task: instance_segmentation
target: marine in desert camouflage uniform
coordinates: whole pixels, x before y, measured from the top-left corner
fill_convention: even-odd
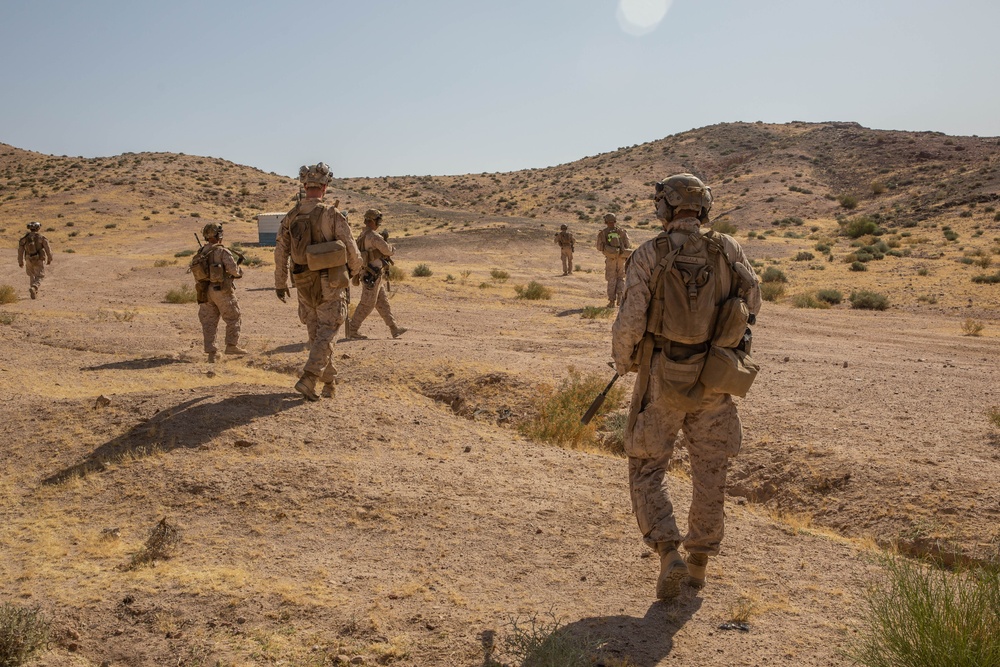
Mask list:
[[[571,275],[573,271],[573,255],[575,248],[575,239],[572,233],[568,231],[568,226],[564,223],[560,228],[561,231],[555,235],[555,243],[560,247],[563,275]]]
[[[45,276],[45,266],[52,263],[52,256],[47,239],[39,231],[41,226],[39,222],[33,221],[28,223],[27,227],[29,231],[19,240],[18,249],[18,266],[25,269],[30,281],[29,288],[30,299],[36,299],[41,282]]]
[[[364,261],[364,266],[361,273],[354,276],[352,282],[356,285],[363,283],[362,294],[349,324],[349,337],[356,339],[368,338],[358,331],[373,309],[377,311],[389,328],[393,338],[397,338],[408,330],[398,326],[393,316],[385,284],[385,275],[390,265],[389,260],[396,250],[387,240],[388,234],[380,235],[377,230],[383,219],[382,212],[369,208],[364,217],[365,230],[358,237],[356,243]]]
[[[340,284],[327,270],[311,271],[306,264],[298,264],[292,260],[292,244],[291,225],[298,216],[316,216],[315,231],[307,243],[322,243],[336,240],[342,242],[346,249],[348,267],[352,273],[358,273],[362,266],[362,260],[345,214],[337,209],[337,201],[332,205],[324,203],[322,199],[332,178],[329,168],[323,162],[315,165],[300,167],[300,181],[305,189],[305,196],[282,220],[277,235],[274,253],[276,294],[284,303],[289,295],[288,278],[290,272],[297,294],[299,319],[307,327],[310,349],[308,359],[295,389],[309,400],[320,400],[314,388],[318,381],[323,382],[322,397],[333,397],[337,371],[332,361],[332,348],[338,331],[346,317],[346,288],[349,283]]]
[[[239,265],[243,261],[235,258],[232,252],[222,244],[223,230],[221,224],[209,223],[203,229],[202,233],[206,243],[191,259],[192,273],[197,271],[195,267],[201,265],[206,273],[196,273],[196,289],[199,308],[198,316],[203,330],[204,349],[210,363],[216,362],[218,349],[215,342],[220,317],[225,323],[225,355],[245,355],[248,351],[239,346],[241,329],[241,313],[235,292],[235,280],[243,277],[243,271]]]
[[[599,251],[605,256],[605,275],[607,282],[608,307],[612,308],[620,304],[624,294],[625,284],[625,263],[630,253],[631,244],[627,233],[625,229],[617,225],[617,219],[614,214],[608,213],[603,217],[606,227],[598,232],[596,246]]]
[[[625,440],[632,507],[645,543],[659,552],[661,569],[657,585],[657,598],[668,599],[677,596],[683,580],[698,588],[704,584],[708,557],[718,555],[724,532],[724,502],[729,459],[738,453],[742,439],[741,423],[732,396],[706,389],[681,398],[672,388],[681,382],[682,363],[703,356],[712,338],[711,327],[708,340],[699,344],[679,344],[649,333],[655,273],[661,258],[654,238],[635,249],[628,263],[624,298],[613,326],[613,357],[620,376],[634,369],[640,374],[635,386]],[[679,174],[657,184],[657,214],[665,228],[658,238],[669,236],[672,248],[679,248],[690,236],[699,235],[712,201],[710,189],[691,174]],[[727,263],[717,272],[723,301],[736,291],[751,315],[760,311],[761,299],[756,275],[738,243],[731,236],[717,235]],[[673,451],[675,438],[681,429],[686,434],[693,486],[687,533],[683,538],[675,522],[673,508],[664,479]],[[670,306],[664,302],[661,320],[688,317],[688,303]],[[682,542],[688,556],[686,564],[677,551]],[[689,299],[684,290],[680,299]]]

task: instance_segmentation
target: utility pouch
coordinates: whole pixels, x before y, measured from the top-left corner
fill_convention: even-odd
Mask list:
[[[759,371],[759,367],[750,355],[738,349],[722,347],[713,345],[710,349],[702,371],[700,381],[708,392],[727,394],[744,397],[754,381]]]
[[[332,288],[345,288],[349,286],[350,279],[347,263],[332,267],[326,270],[327,276],[328,286]]]
[[[208,278],[210,282],[217,284],[224,282],[226,275],[225,266],[221,263],[213,262],[209,264],[209,274]]]
[[[207,280],[199,280],[196,284],[196,301],[199,305],[208,301],[207,291],[210,284]]]
[[[333,241],[313,244],[306,247],[306,257],[309,270],[316,271],[346,266],[347,260],[347,253],[345,244],[337,239]]]
[[[745,301],[739,297],[732,297],[723,303],[719,310],[718,320],[715,327],[715,331],[711,345],[723,348],[736,348],[741,342],[748,325],[749,311]]]
[[[664,381],[664,390],[669,394],[674,394],[680,397],[688,398],[696,388],[703,371],[707,356],[706,352],[697,353],[683,360],[672,360],[661,350],[658,363],[663,372],[660,376]]]

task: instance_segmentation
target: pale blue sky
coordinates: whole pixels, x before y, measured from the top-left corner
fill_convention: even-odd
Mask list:
[[[338,176],[449,174],[545,167],[721,121],[847,120],[882,129],[933,130],[954,134],[1000,135],[1000,3],[990,0],[531,0],[398,0],[273,2],[262,0],[0,0],[0,142],[55,155],[109,156],[124,152],[165,151],[219,157],[292,176],[304,162],[327,161]],[[632,18],[655,17],[658,3],[668,8],[662,22],[644,31],[622,23],[621,1]]]

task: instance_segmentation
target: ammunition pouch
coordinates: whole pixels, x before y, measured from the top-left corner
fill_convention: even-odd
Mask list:
[[[741,297],[732,297],[724,302],[720,307],[712,341],[712,345],[724,348],[735,348],[739,346],[747,329],[750,315],[746,302]]]
[[[336,240],[327,242],[312,244],[306,247],[305,251],[307,263],[309,270],[316,271],[344,266],[347,264],[347,253],[345,244],[341,241]]]
[[[199,280],[196,284],[196,301],[199,305],[208,301],[207,293],[210,283],[206,280]]]
[[[759,367],[749,354],[740,349],[712,346],[705,361],[700,380],[706,391],[712,393],[730,394],[741,397],[745,396],[756,377],[759,371]]]

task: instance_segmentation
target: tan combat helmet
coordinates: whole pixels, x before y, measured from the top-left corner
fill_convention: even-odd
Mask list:
[[[38,221],[32,221],[27,224],[27,228],[31,231],[35,232],[40,231],[41,225]]]
[[[203,237],[207,242],[211,239],[216,239],[221,238],[223,231],[222,225],[217,223],[208,223],[203,228],[202,233]]]
[[[606,224],[616,224],[617,220],[616,216],[612,213],[608,213],[604,215],[603,219]]]
[[[364,223],[373,222],[380,223],[383,217],[382,213],[376,209],[368,209],[364,215]]]
[[[657,183],[655,187],[656,214],[659,219],[665,222],[673,221],[677,210],[685,210],[696,211],[698,219],[703,223],[708,222],[708,213],[711,208],[713,200],[710,187],[706,186],[700,179],[688,172],[671,176]]]
[[[564,231],[568,230],[568,225],[564,224],[562,224],[560,228],[560,229]]]
[[[332,181],[332,174],[328,166],[321,162],[310,166],[304,165],[300,167],[299,175],[299,179],[302,185],[307,188],[312,187],[321,187],[329,185]]]

